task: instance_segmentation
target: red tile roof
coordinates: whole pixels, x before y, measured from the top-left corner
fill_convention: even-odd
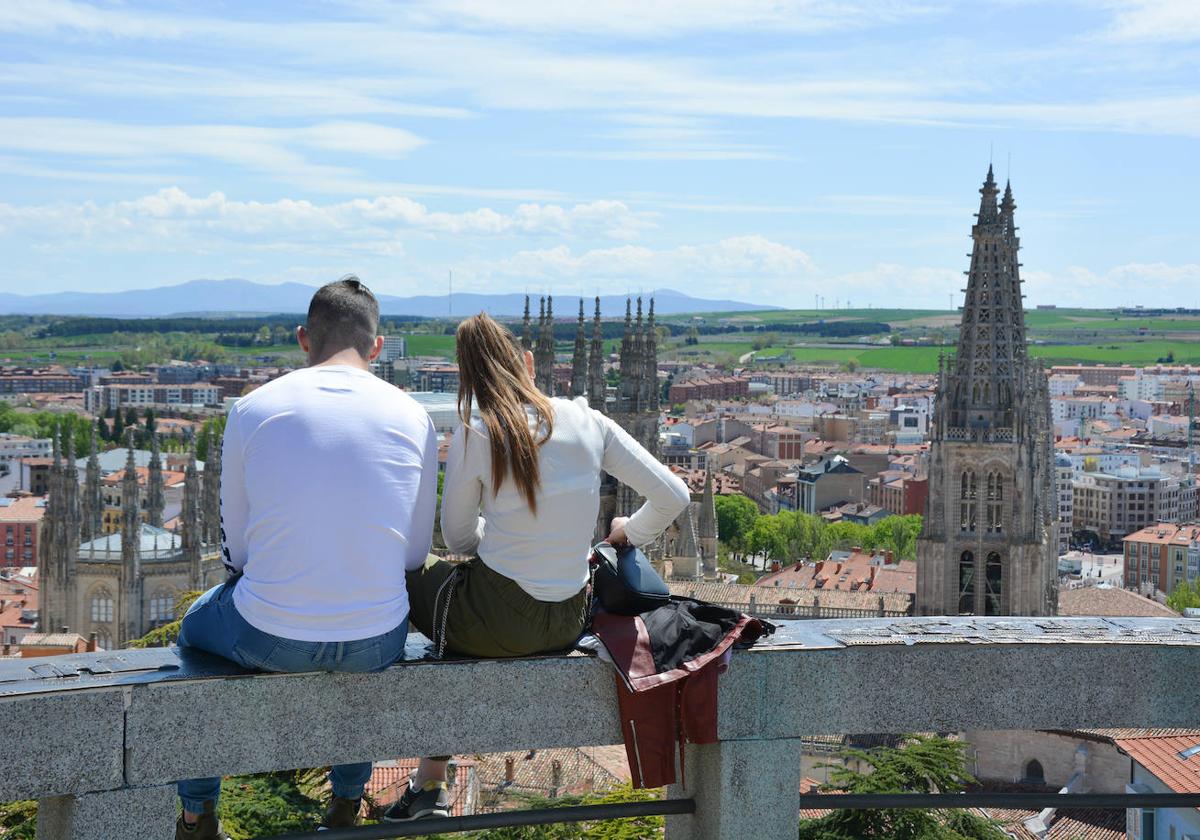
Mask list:
[[[1190,748],[1200,746],[1200,729],[1173,735],[1118,739],[1115,745],[1175,792],[1200,792],[1200,754],[1184,759],[1178,754]]]

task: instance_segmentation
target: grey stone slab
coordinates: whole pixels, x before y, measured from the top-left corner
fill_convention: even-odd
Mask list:
[[[1187,675],[1200,672],[1200,647],[1146,644],[941,644],[906,646],[872,645],[796,654],[775,651],[753,654],[767,659],[765,697],[787,699],[768,706],[766,724],[757,737],[797,737],[809,733],[836,734],[867,732],[953,731],[968,729],[1056,729],[1130,727],[1167,728],[1200,726],[1200,694],[1187,687]]]
[[[146,840],[173,837],[177,811],[175,786],[168,785],[144,788],[132,788],[73,796],[60,796],[44,799],[38,803],[37,840]]]
[[[115,688],[77,691],[68,693],[0,698],[0,720],[4,721],[0,742],[0,752],[4,757],[4,767],[0,779],[0,801],[7,801],[114,788],[123,784],[124,711],[125,690]]]
[[[697,811],[692,815],[667,816],[666,828],[667,840],[726,840],[730,838],[753,838],[757,840],[795,840],[798,825],[801,754],[799,743],[793,740],[772,741],[729,741],[708,745],[692,745],[687,748],[685,767],[685,785],[670,786],[669,797],[694,797]]]
[[[128,712],[126,773],[130,784],[155,784],[191,777],[263,771],[405,756],[620,743],[613,671],[607,664],[585,656],[544,659],[401,665],[379,674],[272,674],[134,686]]]

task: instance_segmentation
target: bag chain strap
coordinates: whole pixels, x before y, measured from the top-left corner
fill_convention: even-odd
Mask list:
[[[442,611],[440,623],[435,624],[434,631],[434,645],[435,649],[434,658],[440,661],[444,656],[447,639],[447,628],[451,602],[455,589],[454,584],[457,580],[461,570],[459,566],[455,566],[435,594],[434,607],[435,623],[437,615],[437,608],[443,593],[446,593],[445,605]]]

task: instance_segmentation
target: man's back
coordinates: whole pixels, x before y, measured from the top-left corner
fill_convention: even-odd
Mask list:
[[[252,626],[277,636],[304,641],[347,641],[380,635],[396,627],[409,613],[404,571],[422,564],[430,548],[436,500],[437,436],[425,411],[407,395],[361,369],[343,365],[318,365],[291,373],[264,386],[239,401],[228,417],[223,453],[222,514],[226,566],[245,572],[233,595],[237,609]]]

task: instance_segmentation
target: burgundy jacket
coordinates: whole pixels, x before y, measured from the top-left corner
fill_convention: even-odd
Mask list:
[[[617,670],[616,679],[621,723],[634,788],[655,788],[676,782],[675,758],[677,749],[682,767],[685,743],[705,744],[717,742],[717,675],[726,668],[728,650],[736,643],[748,644],[774,629],[767,623],[734,611],[690,599],[672,598],[668,604],[638,616],[613,615],[598,609],[592,620],[592,631],[606,648]]]

